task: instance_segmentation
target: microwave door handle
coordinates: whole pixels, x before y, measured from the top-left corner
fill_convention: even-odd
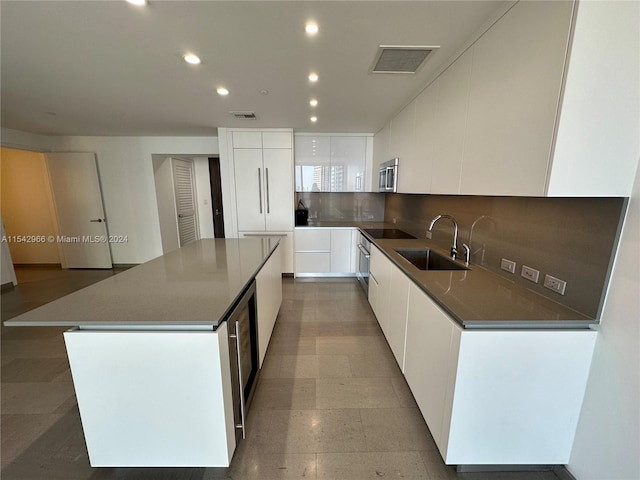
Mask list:
[[[238,367],[239,387],[241,414],[241,423],[235,427],[242,430],[242,439],[246,438],[246,429],[245,411],[246,409],[244,397],[244,389],[243,387],[244,383],[242,373],[242,360],[240,330],[239,321],[235,321],[235,334],[230,334],[229,336],[235,339],[236,343],[237,363]]]

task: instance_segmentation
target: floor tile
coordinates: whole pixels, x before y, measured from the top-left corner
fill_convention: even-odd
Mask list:
[[[402,377],[402,373],[395,360],[391,352],[386,352],[383,354],[374,354],[352,355],[348,355],[352,375],[355,377]]]
[[[65,401],[74,396],[74,390],[72,385],[65,382],[52,382],[48,383],[3,383],[1,393],[2,414],[45,414],[54,413]]]
[[[63,417],[59,414],[2,414],[1,419],[2,440],[0,457],[2,462],[3,467],[10,463],[54,424]]]
[[[324,378],[316,380],[317,398],[317,409],[348,408],[396,408],[401,406],[390,380],[386,378]]]
[[[268,444],[263,446],[265,452],[274,453],[306,453],[329,452],[354,452],[366,450],[366,442],[359,411],[355,409],[333,409],[331,410],[280,410],[272,412],[268,436]]]
[[[301,337],[299,338],[277,337],[272,339],[268,348],[269,354],[274,355],[316,355],[316,340],[312,337]]]
[[[2,366],[2,383],[50,382],[58,377],[64,372],[69,369],[68,358],[17,358]]]
[[[371,336],[321,336],[316,337],[317,349],[317,354],[348,355],[361,355],[365,354],[376,355],[387,355],[390,351],[388,345],[383,337]]]
[[[255,394],[252,405],[256,410],[271,409],[316,409],[316,380],[312,379],[293,379],[271,378],[264,378],[259,381]]]
[[[367,442],[367,451],[415,451],[432,450],[437,448],[419,410],[415,408],[396,408],[392,409],[361,409],[360,413]]]
[[[229,469],[227,475],[223,478],[242,480],[291,480],[298,479],[313,480],[317,478],[316,473],[316,454],[261,454],[259,455],[246,455],[241,458],[234,459]],[[207,478],[206,475],[203,480]]]
[[[372,452],[370,453],[318,453],[317,458],[317,480],[345,480],[349,479],[358,480],[380,480],[380,478],[400,478],[408,480],[420,480],[431,479],[427,474],[419,452]]]

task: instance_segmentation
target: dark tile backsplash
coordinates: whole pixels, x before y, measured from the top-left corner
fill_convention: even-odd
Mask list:
[[[438,214],[448,214],[454,216],[459,226],[459,252],[463,242],[469,244],[472,252],[471,263],[480,265],[521,285],[589,316],[599,317],[605,290],[626,204],[626,198],[546,198],[386,194],[383,220],[396,223],[397,227],[424,239],[429,222]],[[450,221],[443,219],[435,224],[432,241],[448,250],[452,244],[453,227]],[[566,294],[562,296],[543,287],[545,273],[567,281]],[[520,276],[523,264],[540,271],[539,283],[535,284]],[[517,262],[515,275],[500,269],[501,257]]]
[[[383,221],[384,217],[385,201],[385,194],[377,193],[335,193],[313,192],[298,192],[296,195],[296,205],[300,199],[303,203],[309,210],[309,222],[320,221]]]

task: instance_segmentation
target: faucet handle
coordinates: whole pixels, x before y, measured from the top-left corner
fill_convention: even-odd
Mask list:
[[[468,266],[470,261],[470,247],[465,243],[463,243],[462,246],[465,252],[465,266]]]

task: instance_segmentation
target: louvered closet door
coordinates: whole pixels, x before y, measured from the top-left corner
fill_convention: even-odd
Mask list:
[[[193,162],[173,158],[172,160],[176,207],[179,241],[180,247],[195,241],[199,238],[198,231],[196,203],[193,176]]]

